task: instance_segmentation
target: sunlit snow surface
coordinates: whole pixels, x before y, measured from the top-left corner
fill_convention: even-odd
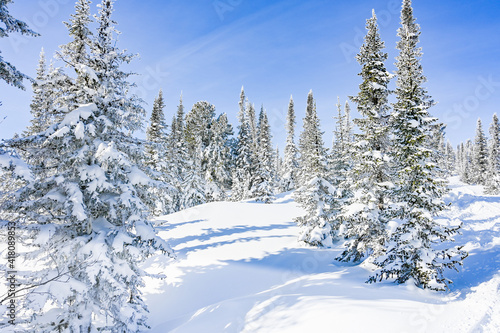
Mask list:
[[[177,255],[177,260],[173,262],[165,258],[153,257],[144,265],[149,272],[167,274],[165,281],[148,279],[144,295],[150,311],[150,324],[154,333],[175,332],[363,332],[500,332],[500,196],[484,196],[480,186],[466,186],[453,177],[450,181],[451,191],[446,200],[452,203],[450,209],[439,218],[439,222],[453,225],[463,220],[463,235],[456,236],[456,243],[464,246],[470,253],[461,272],[448,272],[448,276],[455,282],[450,292],[440,293],[418,289],[411,284],[397,285],[390,282],[371,284],[364,283],[371,271],[369,266],[344,264],[333,260],[341,250],[340,244],[329,250],[301,247],[297,242],[298,228],[292,220],[302,212],[294,202],[290,194],[281,195],[275,203],[270,205],[248,202],[234,203],[228,202],[207,204],[161,218],[156,221],[160,235],[172,245]]]

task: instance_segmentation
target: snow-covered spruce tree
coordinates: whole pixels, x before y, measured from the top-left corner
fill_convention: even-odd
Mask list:
[[[454,170],[460,177],[462,173],[462,162],[463,146],[463,142],[457,145],[456,155],[455,168]]]
[[[308,93],[307,101],[306,114],[303,120],[303,130],[300,136],[299,143],[299,150],[300,156],[299,163],[301,174],[300,176],[302,185],[306,183],[324,168],[325,150],[322,138],[322,132],[320,131],[319,120],[316,110],[316,105],[312,90]]]
[[[164,143],[166,135],[167,126],[165,122],[164,109],[165,105],[163,97],[163,93],[161,89],[160,89],[157,97],[155,98],[150,119],[150,124],[146,132],[147,136],[147,140],[152,143],[158,143],[156,144]]]
[[[249,196],[259,201],[266,203],[270,203],[275,199],[274,194],[274,189],[275,187],[273,183],[275,174],[273,150],[271,140],[271,134],[270,127],[265,109],[262,105],[257,128],[257,165]]]
[[[308,93],[306,113],[303,124],[303,130],[300,136],[300,140],[299,147],[301,156],[300,160],[301,176],[301,183],[303,184],[294,194],[295,200],[307,211],[305,215],[294,219],[302,229],[299,235],[299,240],[313,246],[328,247],[332,247],[332,237],[333,232],[330,223],[332,216],[336,212],[331,209],[335,207],[335,199],[334,195],[336,190],[328,180],[327,164],[326,157],[327,152],[324,147],[319,119],[316,112],[316,107],[312,91]]]
[[[375,262],[381,269],[367,281],[375,282],[385,278],[394,280],[398,283],[404,283],[410,280],[420,287],[440,290],[445,289],[451,281],[444,277],[444,270],[458,266],[467,255],[458,248],[434,248],[436,243],[453,241],[452,236],[458,232],[459,227],[449,227],[441,225],[434,220],[434,216],[446,208],[442,198],[447,189],[445,180],[436,177],[436,166],[432,161],[432,152],[427,145],[431,127],[437,121],[429,115],[428,109],[434,104],[422,85],[426,80],[420,63],[421,49],[417,46],[420,34],[420,27],[415,21],[410,0],[403,0],[401,16],[401,26],[398,31],[399,40],[397,46],[399,53],[396,64],[397,68],[396,96],[398,101],[392,106],[394,110],[390,127],[394,136],[393,146],[391,151],[397,178],[396,185],[390,196],[395,202],[394,207],[395,215],[392,221],[395,228],[385,245],[386,249],[385,254],[376,258]]]
[[[89,25],[92,21],[90,13],[90,0],[77,0],[75,4],[75,11],[68,22],[64,22],[72,38],[70,42],[60,46],[60,52],[56,53],[57,57],[65,62],[67,67],[76,73],[76,78],[70,78],[75,81],[74,84],[66,85],[60,97],[65,98],[64,102],[67,107],[67,112],[77,108],[79,104],[85,104],[91,97],[89,94],[90,90],[84,88],[89,85],[95,85],[96,78],[94,70],[90,68],[90,49],[92,42],[93,35],[90,30]]]
[[[346,101],[343,112],[339,100],[337,104],[337,116],[333,117],[336,121],[336,126],[334,132],[334,138],[331,152],[329,156],[329,168],[333,178],[337,179],[338,184],[343,183],[346,178],[346,174],[352,168],[352,143],[353,145],[352,127],[350,121],[350,110],[349,105]]]
[[[126,80],[129,74],[121,71],[120,66],[132,58],[115,47],[115,32],[111,18],[113,1],[103,0],[97,19],[99,26],[95,39],[87,39],[85,43],[66,45],[64,55],[73,55],[65,59],[81,78],[76,80],[72,92],[84,92],[75,96],[79,104],[72,105],[63,120],[37,136],[37,140],[46,156],[45,168],[53,171],[35,174],[35,180],[14,193],[16,199],[2,203],[3,217],[31,228],[36,234],[30,245],[36,249],[26,258],[37,262],[39,270],[25,276],[26,281],[21,282],[35,287],[20,302],[19,325],[25,331],[48,332],[137,332],[146,327],[147,310],[139,288],[144,285],[143,278],[146,274],[138,265],[157,250],[171,252],[165,242],[156,236],[147,216],[154,200],[149,193],[151,180],[141,169],[142,152],[137,139],[131,138],[130,133],[142,127],[144,111],[135,98],[127,95],[130,85]],[[81,15],[88,10],[86,1],[78,1],[76,6],[80,24],[91,21]],[[73,37],[88,27],[72,24],[69,33]],[[83,52],[76,56],[80,49],[74,49],[71,45],[93,49],[91,54]]]
[[[274,176],[274,180],[273,182],[275,187],[274,192],[276,193],[280,193],[283,191],[284,185],[283,187],[283,182],[282,175],[284,174],[283,169],[283,159],[280,154],[279,147],[277,146],[275,151],[274,158],[274,168],[275,172]]]
[[[230,189],[231,181],[231,172],[230,168],[232,164],[231,148],[229,139],[233,134],[233,130],[228,120],[227,116],[224,112],[213,122],[211,128],[212,136],[208,145],[203,152],[203,160],[206,162],[204,176],[207,184],[206,195],[207,201],[222,201],[227,198],[226,191]]]
[[[239,111],[238,118],[239,122],[235,153],[235,169],[232,176],[232,188],[231,199],[237,201],[245,199],[249,197],[249,190],[252,184],[256,161],[255,151],[255,147],[251,133],[251,128],[248,115],[251,107],[250,103],[246,100],[243,87],[242,87],[239,104]]]
[[[151,189],[153,195],[157,198],[153,211],[154,215],[161,215],[174,212],[173,198],[176,193],[176,188],[172,185],[173,181],[171,173],[171,164],[167,154],[167,135],[166,131],[167,127],[164,115],[164,109],[165,105],[161,89],[154,101],[150,122],[146,132],[147,136],[147,143],[145,149],[145,163],[148,168],[147,173],[152,179],[156,181],[157,186]]]
[[[227,180],[223,175],[227,170],[221,173],[223,164],[228,161],[221,162],[222,155],[226,158],[227,149],[226,144],[229,136],[232,131],[227,121],[227,117],[223,116],[218,118],[215,117],[215,107],[207,102],[204,101],[196,103],[186,117],[186,131],[185,135],[188,148],[192,160],[200,159],[200,171],[206,183],[206,199],[210,201],[223,200],[225,195],[223,182]],[[219,133],[215,133],[218,119],[220,120]],[[222,178],[214,177],[218,172]],[[214,168],[216,165],[218,170]],[[219,137],[215,138],[216,134]]]
[[[282,185],[282,191],[288,191],[292,190],[296,188],[298,184],[298,151],[297,147],[295,143],[295,130],[296,118],[294,108],[294,103],[293,98],[291,95],[289,103],[286,121],[286,126],[287,136],[286,143],[284,151],[283,172],[281,173]]]
[[[490,137],[488,148],[488,168],[486,177],[487,177],[485,192],[489,194],[500,194],[500,122],[495,112],[492,118],[492,122],[489,129]]]
[[[32,85],[33,95],[30,106],[30,110],[32,117],[30,125],[23,134],[24,136],[28,136],[39,133],[45,130],[49,127],[49,113],[52,106],[52,102],[50,98],[50,93],[46,87],[48,78],[47,68],[44,49],[41,49],[39,63],[37,69],[37,75],[35,80]]]
[[[471,181],[477,184],[485,185],[488,167],[488,154],[487,141],[486,137],[482,128],[482,124],[480,119],[478,119],[477,122],[476,132],[473,149],[472,166],[472,170]]]
[[[343,217],[345,224],[346,249],[338,259],[344,261],[358,261],[372,254],[376,256],[383,252],[383,247],[386,240],[386,226],[391,216],[389,208],[392,202],[388,190],[393,187],[389,154],[391,144],[388,136],[389,130],[388,120],[389,116],[388,97],[390,93],[388,85],[392,76],[385,67],[384,63],[387,59],[387,54],[383,50],[385,46],[380,37],[374,10],[371,18],[367,20],[366,28],[367,32],[359,53],[356,57],[362,68],[360,74],[362,81],[358,95],[350,98],[357,104],[357,109],[362,118],[354,119],[354,123],[359,127],[359,133],[355,134],[355,140],[352,146],[354,150],[354,164],[347,174],[351,184],[350,189],[352,197],[344,208]]]
[[[196,206],[207,202],[206,194],[207,186],[206,182],[203,176],[202,165],[202,145],[200,141],[195,145],[196,151],[192,155],[188,153],[188,157],[181,184],[180,197],[180,210]]]
[[[191,110],[186,114],[185,138],[187,142],[189,151],[192,156],[198,149],[197,145],[200,144],[203,152],[208,146],[212,137],[212,124],[215,120],[215,107],[207,101],[201,101],[194,104]]]
[[[258,156],[258,149],[257,145],[258,141],[257,120],[256,114],[255,107],[252,103],[247,103],[246,108],[246,119],[248,123],[252,145],[252,148],[254,156]]]
[[[473,182],[473,144],[472,142],[469,138],[464,145],[462,142],[462,157],[461,162],[462,168],[462,172],[460,176],[461,181],[468,184],[472,184]]]
[[[330,222],[335,239],[344,235],[345,229],[343,226],[343,218],[341,214],[341,208],[347,204],[351,194],[352,181],[348,176],[353,164],[352,157],[352,128],[349,117],[350,113],[349,105],[347,101],[343,111],[338,97],[337,109],[336,126],[334,133],[334,139],[330,153],[328,156],[328,178],[330,182],[336,189],[334,195],[335,201],[332,201],[332,205],[331,209],[335,211]]]
[[[449,140],[446,142],[445,151],[445,168],[447,171],[449,175],[451,175],[455,173],[456,161],[456,155],[452,145],[451,144]]]
[[[451,173],[447,166],[446,153],[446,146],[445,133],[446,125],[442,123],[436,122],[431,127],[430,134],[428,137],[428,141],[429,149],[435,152],[430,156],[434,159],[433,162],[437,165],[436,171],[440,176],[444,178],[448,177]]]
[[[39,36],[39,34],[30,29],[26,23],[15,18],[9,14],[8,5],[12,3],[12,0],[0,0],[0,38],[8,37],[10,33],[19,33],[23,35],[34,36]],[[0,79],[4,80],[8,84],[13,85],[13,86],[24,90],[23,79],[29,79],[29,77],[17,70],[15,66],[3,59],[0,52]]]
[[[172,196],[173,202],[173,211],[180,211],[183,199],[183,187],[184,179],[190,169],[191,165],[184,133],[185,130],[184,107],[181,93],[179,104],[176,113],[173,117],[171,125],[171,130],[168,139],[167,155],[166,157],[170,165],[170,171],[173,185],[175,189]]]

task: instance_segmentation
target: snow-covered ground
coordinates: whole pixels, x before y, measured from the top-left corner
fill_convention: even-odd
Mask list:
[[[291,194],[284,194],[273,204],[223,202],[203,205],[157,219],[159,234],[172,244],[178,259],[172,262],[161,257],[152,258],[144,264],[151,273],[164,273],[168,277],[162,280],[148,279],[144,294],[150,310],[150,321],[153,333],[176,332],[448,332],[500,332],[500,196],[487,196],[482,194],[482,187],[464,185],[453,177],[450,182],[451,191],[447,198],[452,206],[440,218],[441,223],[452,223],[457,219],[463,221],[463,234],[456,237],[456,243],[464,246],[470,253],[461,272],[448,272],[448,276],[455,282],[450,292],[435,292],[418,289],[411,284],[398,285],[388,282],[373,284],[364,283],[370,273],[369,267],[339,263],[334,260],[341,250],[340,246],[328,250],[302,247],[297,244],[298,229],[292,219],[303,211],[293,202]]]

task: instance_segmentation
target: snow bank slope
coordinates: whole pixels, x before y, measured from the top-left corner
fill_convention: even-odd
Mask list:
[[[363,283],[370,274],[369,268],[338,263],[333,260],[340,251],[340,247],[327,250],[300,247],[295,241],[299,230],[291,220],[302,212],[288,195],[283,195],[276,204],[268,205],[250,202],[238,203],[212,203],[160,218],[160,235],[170,242],[179,257],[173,264],[161,258],[153,258],[145,264],[149,271],[168,275],[164,281],[149,281],[144,291],[151,313],[152,332],[295,332],[316,331],[357,332],[500,332],[500,197],[483,196],[481,187],[465,186],[452,177],[450,185],[452,190],[449,196],[452,206],[440,219],[442,223],[455,223],[457,218],[464,222],[463,235],[457,237],[457,243],[465,245],[470,252],[462,272],[448,275],[456,282],[450,293],[439,293],[420,290],[411,285],[398,286],[388,282],[371,285]]]

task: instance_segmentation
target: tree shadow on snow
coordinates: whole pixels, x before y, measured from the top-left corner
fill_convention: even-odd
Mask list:
[[[447,272],[445,276],[453,281],[450,287],[450,291],[457,291],[463,289],[468,289],[479,285],[492,279],[496,275],[500,274],[500,247],[498,246],[488,250],[478,249],[470,252],[468,257],[464,261],[464,266],[457,272],[451,270]]]
[[[191,241],[198,240],[196,241],[207,242],[214,238],[224,236],[230,236],[256,231],[267,231],[283,229],[287,229],[293,226],[292,224],[288,225],[278,224],[271,224],[273,225],[261,226],[250,226],[240,225],[229,228],[225,228],[217,229],[209,228],[203,229],[206,233],[199,235],[192,235],[181,238],[173,239],[172,238],[169,242],[172,247],[180,244],[184,244]],[[203,245],[205,247],[211,246],[211,243],[207,244],[203,244],[196,248],[199,250],[204,249]],[[287,237],[291,236],[285,233],[278,237]],[[257,237],[254,239],[256,240],[263,237]],[[235,241],[239,241],[236,238]],[[182,251],[185,252],[184,248]]]

